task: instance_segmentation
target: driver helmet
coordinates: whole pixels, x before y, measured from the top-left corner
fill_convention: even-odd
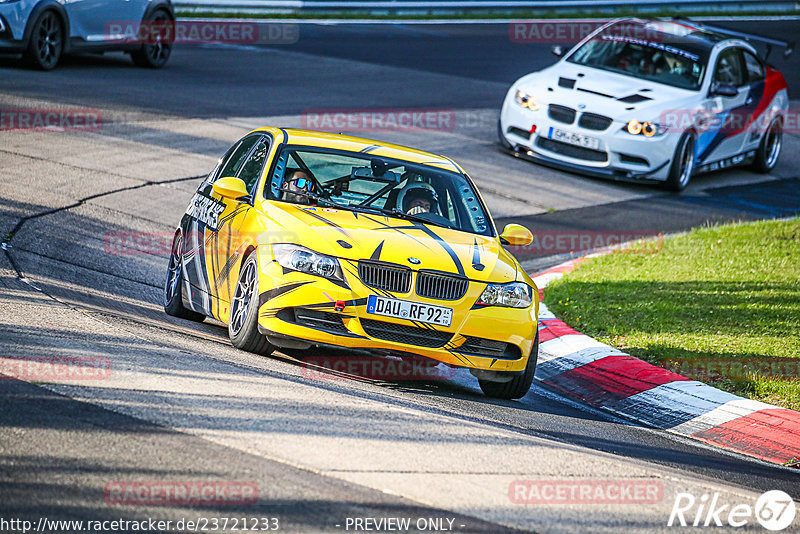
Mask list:
[[[423,198],[429,201],[432,213],[438,213],[438,195],[433,187],[429,184],[425,182],[411,182],[402,188],[398,196],[397,203],[405,213],[408,211],[412,201],[419,198]]]

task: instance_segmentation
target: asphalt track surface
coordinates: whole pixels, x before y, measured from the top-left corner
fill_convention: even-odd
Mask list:
[[[302,25],[297,44],[271,47],[198,46],[178,48],[165,71],[137,70],[119,55],[69,57],[60,69],[48,74],[17,69],[11,60],[0,60],[0,102],[5,107],[83,106],[102,109],[110,123],[96,140],[75,140],[47,133],[0,134],[0,164],[8,178],[0,189],[2,233],[14,231],[11,265],[3,256],[3,335],[11,354],[81,345],[94,339],[127,365],[147,356],[147,345],[170,348],[169,358],[205,358],[202,367],[225,361],[242,371],[300,388],[297,362],[288,357],[258,358],[227,348],[227,331],[215,324],[198,325],[165,317],[157,304],[167,257],[120,257],[102,253],[102,231],[166,230],[177,221],[199,176],[252,122],[264,117],[283,117],[289,125],[308,109],[417,109],[490,110],[498,107],[509,83],[522,74],[549,64],[548,46],[510,43],[506,25]],[[130,416],[137,408],[106,409],[122,401],[85,388],[65,386],[47,389],[6,379],[0,385],[2,436],[3,516],[115,517],[122,513],[97,501],[97,489],[113,477],[258,479],[263,495],[257,515],[278,514],[298,530],[337,530],[330,519],[350,516],[451,515],[474,531],[498,531],[498,524],[460,515],[335,476],[246,453],[202,438],[185,426]],[[537,167],[496,151],[492,120],[482,120],[461,136],[378,132],[377,136],[449,154],[461,161],[476,151],[520,186],[504,189],[491,181],[492,173],[478,166],[474,175],[481,188],[493,189],[489,203],[499,222],[521,222],[537,230],[596,231],[651,230],[675,233],[704,223],[788,216],[800,211],[796,139],[789,139],[778,170],[767,178],[737,169],[700,178],[683,195],[670,195],[642,186],[611,184]],[[484,399],[469,375],[434,384],[380,383],[357,379],[318,384],[313,387],[369,405],[385,405],[531,438],[540,438],[675,472],[682,476],[759,492],[779,488],[800,499],[800,481],[796,472],[723,452],[663,433],[628,425],[536,387],[519,403]],[[131,178],[137,157],[142,167],[160,173],[169,157],[176,159],[171,177],[185,179],[158,188],[158,197],[145,192],[149,186]],[[100,328],[44,318],[55,303],[104,323]],[[782,65],[794,97],[800,85],[797,57]],[[770,22],[770,33],[781,38],[797,34],[798,22]],[[317,415],[313,407],[296,404],[295,420]],[[15,279],[15,268],[24,272],[43,294]],[[557,258],[525,258],[527,266],[548,266]],[[125,512],[134,516],[166,514],[161,508]],[[377,419],[375,428],[391,428],[392,419]],[[545,191],[532,201],[524,187]],[[129,155],[122,163],[110,153],[116,149]],[[189,126],[174,126],[184,119],[198,119]],[[109,323],[125,332],[114,334]]]

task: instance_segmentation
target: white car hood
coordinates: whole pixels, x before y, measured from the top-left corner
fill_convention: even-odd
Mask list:
[[[658,114],[668,110],[685,109],[697,101],[698,92],[682,89],[563,61],[551,67],[528,75],[518,80],[514,87],[535,97],[542,109],[551,103],[570,107],[583,112],[591,112],[611,117],[615,120],[625,122],[633,117],[639,120],[657,120]],[[574,86],[569,87],[574,80]]]

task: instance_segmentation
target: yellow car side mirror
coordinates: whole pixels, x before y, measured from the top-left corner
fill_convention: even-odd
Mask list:
[[[503,230],[500,236],[501,243],[513,246],[524,246],[533,243],[533,234],[526,228],[517,224],[508,224]]]
[[[238,199],[242,197],[248,196],[248,194],[245,183],[241,179],[234,177],[224,177],[215,181],[212,187],[214,192],[225,198],[234,199]]]

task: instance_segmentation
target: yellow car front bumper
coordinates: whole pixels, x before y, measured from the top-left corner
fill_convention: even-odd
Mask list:
[[[534,303],[525,309],[474,305],[487,283],[471,281],[464,297],[456,301],[434,300],[420,297],[412,290],[407,294],[391,294],[394,298],[453,308],[452,324],[449,328],[367,313],[368,295],[385,296],[362,283],[360,279],[345,270],[346,283],[336,282],[317,276],[287,270],[263,256],[260,263],[258,324],[261,333],[279,338],[284,337],[316,344],[368,350],[375,352],[412,354],[433,359],[451,366],[505,372],[519,372],[525,369],[537,329],[538,295],[534,287]]]

